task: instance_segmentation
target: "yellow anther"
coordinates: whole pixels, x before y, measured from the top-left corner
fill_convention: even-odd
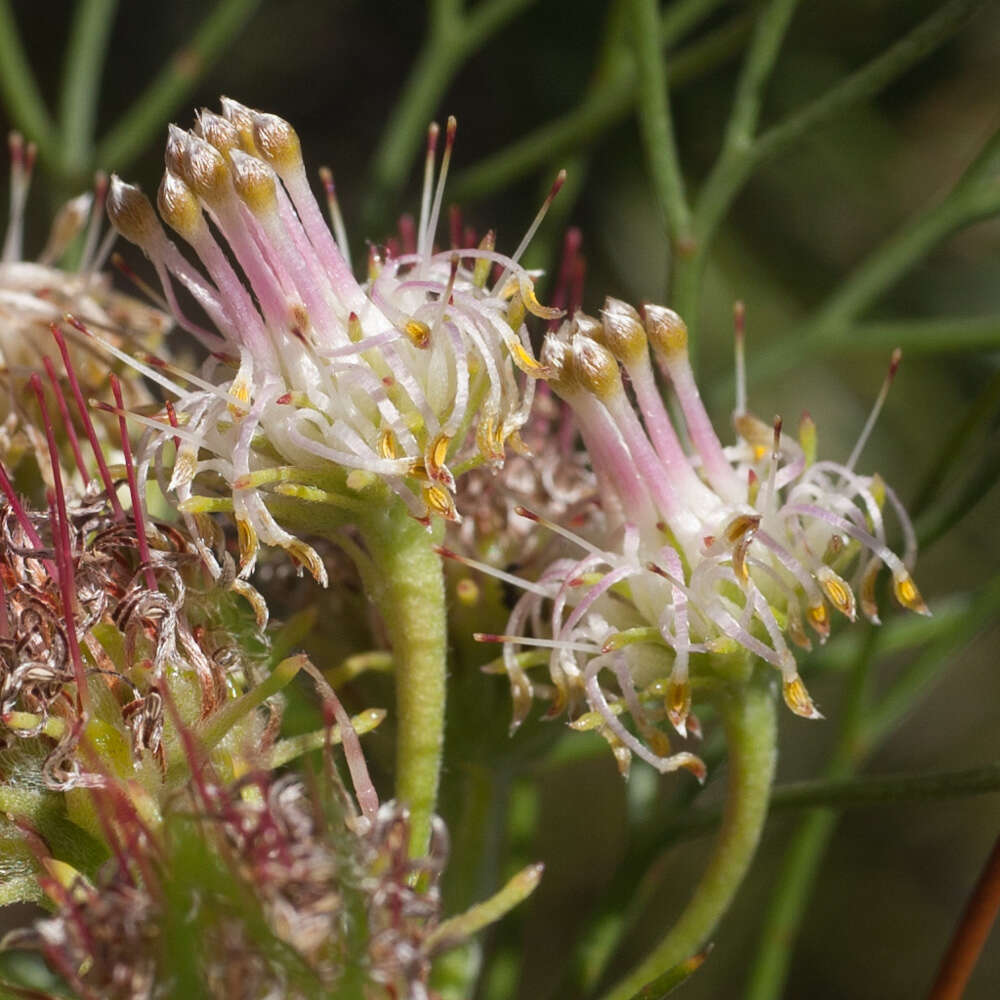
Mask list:
[[[919,614],[927,616],[931,614],[909,573],[904,569],[893,572],[893,586],[895,597],[902,606]]]
[[[381,432],[377,440],[377,450],[381,458],[391,460],[399,457],[399,451],[395,435],[392,430],[387,428]]]
[[[735,544],[747,535],[755,533],[759,526],[761,519],[761,515],[739,515],[729,522],[725,529],[725,538],[731,544]]]
[[[673,680],[669,681],[665,705],[668,717],[672,725],[681,733],[686,732],[685,722],[691,710],[691,686],[688,680],[679,681]]]
[[[490,414],[481,420],[476,429],[476,437],[477,445],[482,456],[488,461],[494,463],[503,458],[502,438],[499,450],[497,446],[497,438],[500,431],[494,415]]]
[[[868,563],[863,573],[860,590],[860,602],[862,611],[868,620],[875,624],[880,624],[876,591],[876,586],[882,563],[877,557],[873,557]]]
[[[520,294],[514,294],[511,298],[508,305],[506,318],[507,323],[511,329],[515,331],[519,329],[524,322],[527,314],[527,310],[523,299]]]
[[[477,258],[473,270],[473,285],[478,288],[483,288],[489,276],[493,261],[488,258]],[[479,249],[492,252],[495,248],[495,232],[491,229],[483,238],[479,245]]]
[[[246,416],[251,395],[251,386],[246,373],[241,370],[232,384],[229,393],[230,398],[227,407],[234,419],[239,420]]]
[[[449,492],[436,484],[423,486],[422,497],[428,511],[442,517],[446,520],[458,523],[461,519],[455,507],[453,499]]]
[[[834,607],[834,608],[853,621],[856,617],[856,607],[854,594],[848,583],[831,569],[822,565],[817,571],[816,577],[824,593]]]
[[[257,590],[244,580],[237,578],[230,583],[230,589],[244,598],[250,604],[255,616],[257,626],[262,629],[266,627],[269,616],[269,609],[263,598]]]
[[[522,299],[528,311],[541,319],[550,320],[561,318],[563,314],[563,310],[553,307],[547,307],[541,304],[537,298],[533,285],[527,280],[519,285]]]
[[[529,350],[518,340],[513,337],[506,341],[506,345],[517,368],[529,376],[536,378],[546,378],[549,373],[548,368],[535,359]]]
[[[449,446],[451,442],[451,438],[443,434],[439,434],[428,448],[425,463],[430,478],[437,480],[446,474],[445,465]]]
[[[812,719],[823,718],[815,706],[800,676],[797,674],[783,681],[783,696],[788,707],[796,714],[804,718]]]
[[[642,735],[644,736],[649,747],[653,753],[662,758],[666,757],[670,754],[671,748],[669,737],[661,730],[650,727],[644,727]]]
[[[413,345],[421,349],[428,348],[430,341],[430,327],[425,322],[415,319],[411,319],[404,324],[403,331]]]
[[[284,547],[296,564],[304,566],[321,586],[326,587],[328,582],[327,574],[324,563],[315,550],[307,544],[297,539],[291,539]]]
[[[824,639],[828,636],[830,629],[829,615],[825,603],[821,602],[808,607],[806,611],[806,618],[811,627]]]
[[[515,427],[508,435],[504,444],[516,455],[522,455],[526,458],[531,458],[534,454],[521,436],[521,432]]]
[[[233,500],[229,497],[211,497],[194,495],[177,504],[177,511],[194,516],[196,519],[208,513],[231,513],[233,509]],[[203,538],[211,537],[211,533],[201,529],[200,533]],[[208,524],[214,523],[209,520]]]
[[[739,515],[728,524],[725,530],[725,538],[732,546],[732,566],[738,578],[745,583],[749,577],[749,573],[746,563],[747,553],[759,526],[761,519],[759,515]]]
[[[805,631],[801,620],[797,611],[789,614],[787,626],[787,632],[790,638],[795,645],[805,650],[812,650],[812,644]]]
[[[774,429],[772,424],[767,424],[752,414],[745,413],[734,416],[733,421],[734,428],[739,435],[755,448],[755,458],[758,460],[773,449]]]
[[[179,487],[190,484],[194,479],[197,469],[197,457],[198,451],[195,446],[187,442],[183,442],[177,451],[172,472],[169,488],[172,491]]]
[[[372,284],[379,276],[383,262],[382,257],[377,247],[371,245],[369,249],[368,259],[367,274],[368,282]]]
[[[87,888],[92,888],[87,879],[75,868],[69,864],[51,857],[44,857],[40,860],[47,873],[62,889],[66,891],[78,902],[86,902],[88,895]],[[63,901],[53,896],[53,900],[58,906]]]
[[[249,566],[253,564],[259,550],[259,543],[257,533],[250,521],[245,518],[237,516],[236,521],[240,556],[239,561],[239,569],[241,573]]]
[[[581,715],[577,718],[569,723],[569,727],[579,732],[591,731],[605,726],[605,719],[599,712],[591,711]],[[620,711],[617,704],[610,706],[614,712]]]

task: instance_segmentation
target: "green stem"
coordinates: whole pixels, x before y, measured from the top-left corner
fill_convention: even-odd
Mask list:
[[[5,107],[13,123],[24,132],[28,139],[36,143],[40,154],[47,163],[56,162],[56,130],[43,100],[21,43],[20,35],[9,0],[0,0],[0,89]]]
[[[714,853],[690,902],[678,921],[652,953],[605,996],[604,1000],[629,1000],[649,983],[694,955],[704,946],[728,908],[753,858],[767,814],[767,804],[776,764],[776,713],[773,695],[766,685],[752,684],[726,693],[720,698],[719,711],[724,725],[729,753],[729,768],[726,812]]]
[[[802,821],[785,853],[785,858],[767,909],[746,995],[747,1000],[770,1000],[781,996],[798,930],[819,866],[835,826],[837,814],[831,807],[812,810]],[[845,704],[840,712],[841,724],[838,739],[824,776],[832,780],[849,777],[863,757],[864,749],[860,737],[868,691],[868,676],[876,639],[874,629],[869,629],[866,644],[856,661],[851,677]]]
[[[442,561],[433,548],[443,534],[441,521],[429,530],[409,516],[401,502],[395,500],[379,506],[358,523],[372,564],[364,569],[366,587],[385,624],[393,650],[396,693],[396,798],[409,806],[411,817],[411,851],[415,857],[426,853],[430,838],[431,821],[436,809],[444,737],[446,660],[446,613]]]
[[[901,774],[865,777],[828,777],[776,786],[771,796],[768,813],[821,806],[840,811],[853,807],[957,798],[1000,792],[1000,762],[973,768],[913,775]],[[695,837],[716,827],[721,820],[721,808],[705,808],[688,811],[669,827],[668,838],[679,840]]]
[[[396,199],[405,182],[422,138],[454,75],[467,57],[534,0],[485,0],[469,14],[462,13],[462,4],[453,0],[437,0],[431,6],[428,37],[402,89],[400,97],[384,129],[372,166],[372,185],[363,209],[364,219],[368,230],[377,229],[390,216]]]
[[[60,103],[59,124],[61,135],[62,170],[67,177],[78,178],[90,168],[97,107],[106,51],[118,4],[116,0],[80,0],[77,6],[68,44]]]
[[[459,201],[475,199],[504,187],[556,158],[566,156],[594,141],[609,128],[626,117],[636,102],[637,89],[635,67],[626,50],[619,47],[613,54],[605,57],[583,101],[570,112],[545,124],[512,144],[457,174],[451,187],[452,195]],[[716,67],[734,54],[747,34],[748,20],[738,16],[680,50],[671,59],[665,70],[667,84],[676,87]],[[665,12],[661,28],[661,45],[669,49],[685,31],[719,4],[719,0],[688,0]]]
[[[640,125],[650,175],[661,208],[668,237],[676,252],[677,247],[690,241],[691,214],[687,203],[669,106],[666,74],[659,36],[660,22],[658,0],[631,0],[630,7],[632,16],[631,33],[637,67],[638,105]]]
[[[816,100],[754,138],[761,102],[762,91],[795,4],[790,0],[776,0],[762,16],[738,88],[722,151],[695,204],[695,236],[697,257],[689,266],[693,273],[679,285],[689,329],[697,311],[696,295],[690,286],[699,287],[706,256],[720,224],[752,173],[763,163],[851,107],[870,99],[953,35],[986,0],[950,0],[886,50]],[[802,357],[805,349],[796,352],[793,365]],[[782,344],[798,343],[798,339],[789,337]]]
[[[676,260],[671,289],[671,300],[687,324],[692,341],[696,342],[700,310],[700,292],[710,246],[719,225],[742,184],[749,175],[752,144],[763,100],[763,95],[798,0],[772,0],[757,20],[747,55],[740,76],[720,155],[699,196],[694,210],[693,233],[684,253]]]
[[[942,666],[953,653],[967,643],[983,628],[995,622],[1000,606],[1000,574],[982,588],[965,614],[955,620],[951,626],[941,632],[924,652],[910,663],[864,720],[863,738],[866,744],[874,745],[892,731],[941,675]]]
[[[838,345],[838,335],[940,241],[955,231],[1000,211],[1000,185],[996,180],[997,161],[1000,156],[1000,134],[999,130],[988,141],[980,153],[944,199],[916,215],[865,259],[803,326],[783,339],[781,344],[759,353],[749,366],[752,375],[759,377],[775,376],[788,370],[819,349]]]
[[[944,439],[928,466],[928,470],[910,506],[911,517],[917,518],[924,512],[946,484],[953,482],[958,472],[970,456],[973,441],[987,436],[1000,408],[1000,371],[996,371],[981,393]],[[1000,319],[997,324],[1000,339]]]
[[[123,170],[142,151],[172,113],[189,95],[198,81],[244,26],[260,5],[261,0],[220,0],[198,29],[191,41],[176,52],[158,76],[137,99],[121,120],[99,143],[94,159],[107,169]]]

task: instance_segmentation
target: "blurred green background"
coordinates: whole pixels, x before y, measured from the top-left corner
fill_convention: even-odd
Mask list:
[[[1000,124],[1000,8],[990,3],[952,39],[873,98],[848,110],[757,171],[724,221],[705,272],[698,350],[701,377],[722,428],[731,409],[732,303],[747,303],[749,357],[783,343],[791,353],[804,320],[870,252],[914,214],[943,196]],[[632,107],[497,183],[494,155],[602,91],[594,75],[607,31],[608,5],[598,0],[537,0],[522,9],[459,66],[432,114],[458,116],[459,130],[452,177],[467,219],[481,231],[496,226],[499,248],[513,250],[559,166],[570,168],[570,181],[533,251],[533,263],[552,270],[565,225],[580,226],[588,265],[584,306],[596,311],[605,295],[666,302],[671,262]],[[997,377],[1000,318],[1000,220],[979,221],[940,243],[879,297],[854,326],[750,386],[750,407],[766,420],[778,412],[791,422],[807,407],[819,425],[821,455],[841,460],[847,456],[881,382],[892,343],[881,322],[984,316],[984,335],[968,350],[941,336],[905,351],[903,366],[860,467],[880,471],[908,506],[918,498],[957,425]],[[860,807],[843,812],[819,874],[783,996],[816,1000],[907,1000],[925,993],[966,897],[1000,828],[1000,797],[988,796]],[[264,0],[172,115],[182,127],[223,93],[291,120],[301,137],[308,168],[331,165],[359,267],[365,237],[377,241],[389,234],[399,210],[418,206],[418,151],[410,158],[404,191],[378,194],[373,159],[422,47],[428,20],[422,4]],[[573,995],[560,977],[589,911],[608,891],[629,847],[627,814],[642,818],[692,780],[685,774],[654,780],[639,762],[627,788],[597,740],[593,752],[520,770],[521,777],[509,834],[519,861],[543,860],[549,868],[538,894],[490,940],[494,994],[537,1000]],[[1000,628],[989,610],[980,622],[937,648],[934,686],[863,765],[872,774],[966,768],[999,760]],[[763,126],[812,101],[941,6],[924,0],[820,0],[797,10],[766,92]],[[932,608],[954,595],[977,595],[998,576],[999,450],[996,399],[925,510],[925,527],[957,497],[954,524],[921,554],[916,576]],[[680,157],[688,184],[696,190],[717,155],[755,5],[723,2],[681,38],[679,53],[713,38],[670,92]],[[97,115],[98,136],[114,125],[164,64],[195,34],[209,4],[120,3],[113,23]],[[693,999],[741,997],[769,897],[800,812],[785,811],[771,818],[757,863],[718,933],[710,959],[681,993]],[[779,781],[815,777],[830,754],[850,651],[842,639],[806,679],[828,722],[809,723],[783,712]],[[683,906],[711,842],[707,834],[670,849],[643,883],[651,901],[626,939],[634,959]],[[12,10],[45,100],[56,107],[73,4],[15,1]],[[40,249],[54,203],[77,190],[82,179],[40,170],[29,212],[29,247]],[[134,163],[102,162],[154,192],[162,167],[163,123]],[[1000,996],[1000,934],[993,935],[966,996],[971,1000]],[[504,681],[475,677],[472,688],[489,694],[502,731],[510,711]],[[880,688],[924,651],[920,646],[876,660]],[[725,765],[717,767],[698,805],[719,800]],[[446,780],[459,788],[464,764],[453,759]],[[975,505],[959,494],[978,475]],[[509,955],[524,959],[520,978],[507,968]]]

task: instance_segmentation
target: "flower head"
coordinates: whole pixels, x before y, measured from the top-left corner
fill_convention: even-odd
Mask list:
[[[176,526],[150,522],[138,501],[136,473],[124,425],[120,382],[112,375],[123,465],[108,464],[71,365],[65,370],[78,404],[75,420],[48,357],[44,366],[77,466],[63,469],[56,443],[56,425],[39,375],[28,380],[42,420],[51,485],[42,508],[20,498],[4,464],[0,464],[0,743],[4,751],[6,784],[27,793],[10,814],[36,836],[48,837],[56,820],[37,792],[58,793],[70,820],[106,847],[111,837],[109,819],[96,812],[89,796],[94,789],[115,786],[151,827],[161,821],[163,805],[191,770],[183,733],[190,728],[202,753],[214,757],[219,772],[229,779],[252,761],[287,760],[288,752],[274,745],[282,712],[277,693],[302,666],[295,657],[268,671],[266,642],[250,616],[224,585],[206,574],[199,550],[211,541],[201,537],[197,546]],[[20,898],[36,898],[39,887],[33,875],[25,873]],[[99,473],[91,481],[80,440],[89,442]],[[235,589],[250,600],[262,620],[261,598],[240,580]],[[236,569],[220,547],[215,550],[232,580]],[[121,502],[117,488],[125,482],[132,502]],[[67,345],[57,328],[55,341],[67,359]]]
[[[34,144],[26,144],[18,133],[9,136],[10,162],[10,209],[0,262],[0,373],[10,390],[3,392],[0,413],[6,420],[0,438],[0,451],[7,463],[14,466],[27,445],[38,451],[38,424],[23,418],[34,402],[26,387],[30,375],[41,368],[44,349],[50,344],[49,325],[71,312],[117,346],[127,342],[149,346],[170,328],[171,321],[165,312],[113,290],[102,269],[116,235],[110,230],[102,236],[103,204],[107,189],[107,177],[98,174],[93,193],[85,193],[67,202],[56,214],[46,245],[36,260],[24,259],[24,220],[35,157]],[[78,380],[88,394],[105,382],[108,368],[106,361],[73,332],[68,345]],[[139,379],[124,381],[125,399],[133,405],[150,401]],[[71,268],[61,262],[77,239],[83,241],[77,264]],[[103,435],[105,428],[99,421],[95,428]],[[48,459],[42,456],[38,464],[44,469]],[[27,442],[17,433],[21,423]]]
[[[890,570],[896,600],[913,611],[928,613],[909,571],[917,551],[913,529],[895,493],[877,476],[859,475],[854,468],[899,361],[896,355],[881,396],[856,448],[846,463],[817,460],[815,424],[805,416],[797,440],[785,433],[780,418],[769,426],[746,411],[743,374],[742,314],[737,328],[738,388],[734,446],[723,447],[707,416],[688,360],[686,327],[676,312],[648,304],[642,315],[624,302],[608,299],[600,320],[579,314],[547,337],[541,354],[552,388],[571,406],[601,490],[604,528],[582,537],[546,520],[548,527],[576,543],[578,556],[556,560],[534,581],[522,581],[526,591],[513,610],[506,637],[483,637],[505,641],[504,664],[515,691],[515,725],[526,715],[533,690],[526,665],[547,662],[556,691],[556,708],[590,709],[573,723],[576,728],[599,728],[612,743],[624,767],[633,751],[663,771],[685,766],[701,774],[704,765],[689,752],[670,755],[665,733],[654,724],[666,717],[682,735],[693,725],[691,674],[711,670],[713,659],[740,652],[764,661],[780,671],[785,700],[794,713],[811,718],[819,715],[803,684],[790,644],[809,648],[809,632],[822,643],[830,632],[831,608],[852,621],[858,610],[877,623],[876,581],[880,568]],[[683,426],[675,428],[656,384],[650,348],[675,395]],[[883,509],[886,501],[896,516],[905,542],[902,559],[888,545]],[[630,714],[641,739],[624,727],[621,714]],[[614,687],[604,688],[604,675],[614,677]]]
[[[169,481],[187,511],[195,508],[191,483],[200,474],[213,474],[230,493],[243,544],[243,573],[253,565],[258,541],[286,548],[322,580],[324,568],[314,553],[277,524],[262,489],[351,509],[381,484],[404,501],[414,516],[458,519],[453,499],[456,473],[481,462],[499,464],[527,417],[539,365],[532,355],[524,319],[528,312],[550,318],[558,313],[538,304],[529,274],[513,258],[497,253],[491,234],[476,247],[436,251],[434,241],[455,133],[455,120],[449,120],[440,173],[434,180],[438,127],[431,128],[421,216],[412,243],[399,255],[372,250],[366,284],[355,281],[329,173],[324,174],[339,241],[331,233],[310,190],[296,134],[287,122],[224,98],[221,115],[203,110],[192,132],[171,128],[165,156],[167,169],[157,197],[161,217],[196,253],[206,273],[195,270],[166,236],[149,201],[137,189],[113,177],[107,205],[112,222],[125,237],[141,246],[154,265],[180,325],[200,338],[212,353],[202,375],[159,380],[175,395],[173,427],[155,426],[149,445],[154,452],[176,435],[180,440]],[[209,331],[185,317],[173,292],[174,281],[183,286],[216,327]]]

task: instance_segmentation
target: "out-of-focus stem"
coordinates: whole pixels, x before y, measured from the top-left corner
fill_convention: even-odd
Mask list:
[[[123,170],[142,151],[175,109],[190,93],[198,81],[235,37],[258,8],[262,0],[221,0],[199,27],[191,41],[176,52],[158,76],[136,100],[120,121],[99,143],[93,159],[107,169]]]
[[[952,0],[935,11],[893,45],[811,103],[754,137],[763,91],[796,0],[774,0],[760,18],[737,91],[723,149],[694,205],[694,259],[682,269],[692,272],[675,279],[682,301],[674,303],[693,330],[692,319],[697,319],[697,296],[708,250],[723,219],[751,175],[766,160],[782,152],[847,109],[871,98],[957,32],[986,0]],[[790,335],[782,344],[796,346],[787,365],[797,364],[805,350],[815,349],[814,342],[799,350],[804,338]],[[822,324],[830,327],[858,314],[858,309],[842,314],[821,315]],[[848,303],[837,295],[837,307]],[[770,359],[772,364],[780,364],[776,355]],[[860,292],[858,284],[848,294]]]
[[[998,837],[964,912],[943,960],[928,1000],[961,1000],[1000,909],[1000,839]]]
[[[637,68],[639,118],[649,171],[660,205],[669,239],[675,250],[690,240],[691,213],[687,202],[671,117],[667,89],[667,79],[659,36],[659,6],[656,0],[631,0],[631,37]]]
[[[90,168],[97,108],[106,51],[118,4],[116,0],[82,0],[78,3],[69,38],[59,109],[60,146],[63,172],[69,177],[77,177]]]
[[[386,125],[372,167],[373,182],[364,207],[364,219],[368,227],[378,227],[393,210],[395,201],[405,182],[428,125],[436,113],[438,105],[453,77],[467,57],[534,0],[485,0],[470,13],[463,12],[461,3],[456,0],[437,0],[431,4],[428,37],[401,91],[401,96]]]
[[[625,118],[635,104],[637,92],[635,64],[625,46],[616,43],[614,53],[603,53],[595,77],[582,102],[570,112],[551,121],[456,175],[451,191],[457,200],[473,199],[501,188],[551,161],[553,157],[566,156],[594,141],[610,127]],[[714,68],[734,54],[746,36],[748,25],[747,17],[739,16],[681,49],[670,60],[665,71],[668,85],[677,86]],[[669,8],[664,15],[660,31],[660,45],[669,49],[690,28],[719,4],[719,0],[688,0]]]
[[[5,107],[13,123],[25,133],[28,139],[35,142],[42,158],[50,164],[55,161],[56,131],[38,88],[37,83],[26,58],[13,12],[9,0],[0,0],[0,87]]]

